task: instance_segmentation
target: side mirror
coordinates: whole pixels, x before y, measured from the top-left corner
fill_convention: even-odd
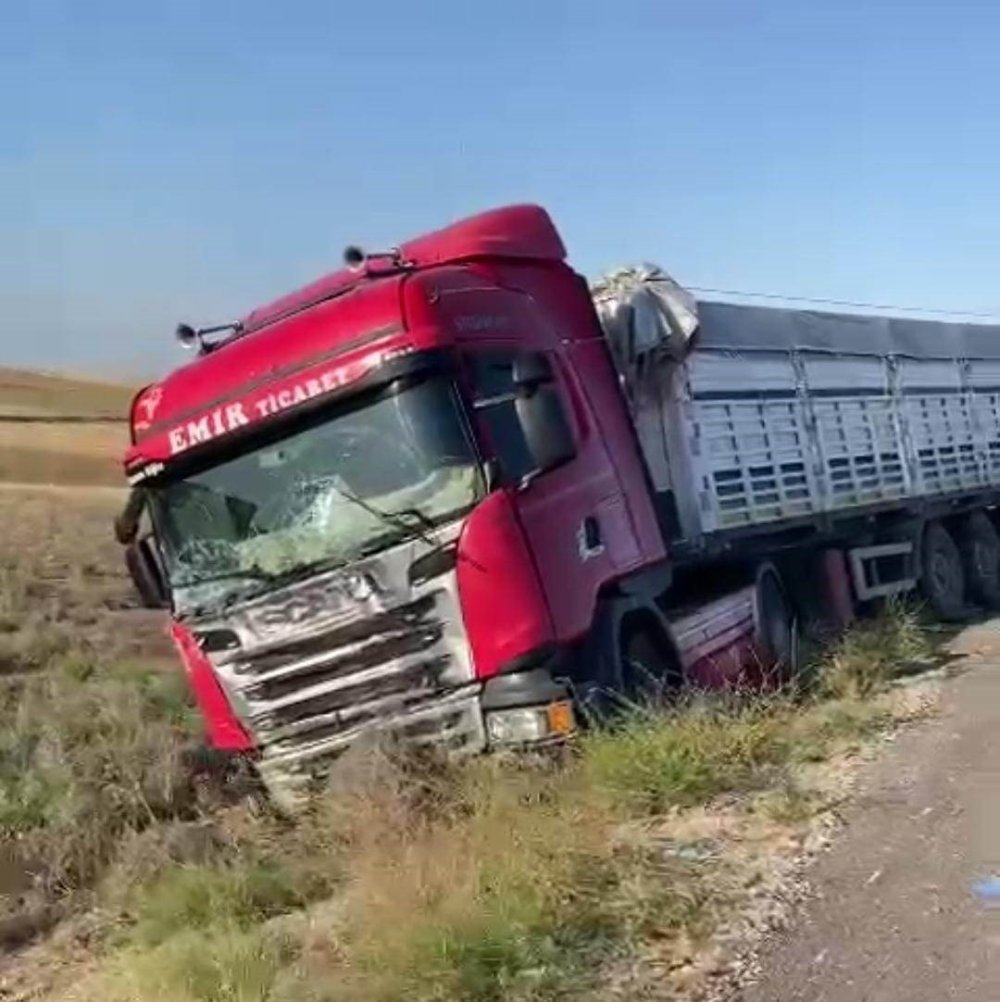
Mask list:
[[[125,549],[125,561],[129,574],[144,607],[150,609],[163,609],[168,607],[167,591],[159,558],[152,538],[148,536],[131,542]]]
[[[528,448],[534,461],[533,475],[537,475],[565,463],[574,457],[576,450],[571,427],[568,422],[556,388],[552,386],[540,386],[529,394],[518,396],[515,402],[516,413]]]

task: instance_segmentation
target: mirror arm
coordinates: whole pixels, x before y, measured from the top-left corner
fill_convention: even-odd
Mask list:
[[[518,492],[523,492],[527,490],[543,471],[537,468],[528,472],[522,476],[516,488]]]
[[[491,494],[500,486],[501,476],[500,464],[496,458],[489,458],[484,461],[483,466],[484,485],[487,494]]]

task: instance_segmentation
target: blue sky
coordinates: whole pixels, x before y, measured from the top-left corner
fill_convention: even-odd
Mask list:
[[[667,2],[512,0],[502,3],[284,0],[142,3],[131,0],[11,0],[0,14],[0,363],[145,375],[179,360],[171,332],[178,319],[204,323],[228,319],[337,265],[343,244],[385,245],[477,210],[516,200],[538,200],[554,212],[578,268],[588,273],[628,260],[651,258],[688,284],[1000,312],[1000,4],[806,0]]]

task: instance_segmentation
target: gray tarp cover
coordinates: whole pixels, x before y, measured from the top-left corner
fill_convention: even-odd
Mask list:
[[[679,361],[686,353],[689,339],[698,326],[697,305],[691,294],[655,265],[645,264],[641,266],[621,268],[607,274],[591,285],[591,293],[599,319],[620,371],[627,372],[639,358],[656,349],[662,349]]]
[[[798,349],[883,356],[891,354],[916,358],[1000,358],[1000,326],[698,301],[656,265],[621,268],[594,282],[591,292],[602,324],[620,368],[627,372],[640,356],[658,347],[677,359],[692,348],[738,351]]]
[[[1000,326],[823,312],[711,302],[698,302],[699,328],[693,339],[693,347],[738,351],[793,348],[873,355],[896,355],[920,358],[1000,358]]]

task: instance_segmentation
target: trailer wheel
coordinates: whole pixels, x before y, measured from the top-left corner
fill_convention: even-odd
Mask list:
[[[938,521],[931,521],[925,529],[921,557],[921,590],[934,614],[943,621],[956,621],[963,617],[965,606],[965,570],[960,552],[947,529]]]
[[[961,538],[961,554],[964,560],[966,578],[970,594],[981,604],[988,608],[1000,608],[1000,539],[991,521],[983,511],[976,511],[971,513],[965,521]]]
[[[799,651],[798,622],[793,608],[786,595],[776,571],[766,566],[757,576],[755,603],[755,644],[762,663],[765,683],[787,684],[795,679],[799,670]]]

